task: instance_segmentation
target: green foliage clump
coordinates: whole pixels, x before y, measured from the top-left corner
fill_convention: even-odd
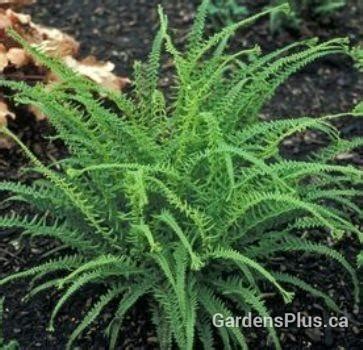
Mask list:
[[[309,13],[308,14],[322,18],[330,15],[346,5],[346,1],[344,0],[289,0],[291,7],[291,11],[284,13],[273,13],[270,17],[270,27],[272,32],[275,32],[283,27],[287,27],[298,28],[301,24],[303,14]],[[274,5],[280,4],[285,2],[285,0],[273,0],[270,2]]]
[[[270,259],[287,253],[320,254],[335,261],[343,267],[350,279],[355,299],[358,299],[358,280],[354,269],[339,252],[298,234],[300,230],[318,229],[322,237],[331,234],[336,240],[352,233],[362,242],[362,234],[349,220],[349,215],[362,212],[354,202],[354,197],[360,194],[357,185],[362,183],[362,171],[352,166],[335,165],[332,161],[336,155],[362,145],[363,139],[343,140],[331,122],[344,115],[363,116],[359,108],[349,113],[316,118],[308,117],[270,121],[260,120],[261,110],[287,78],[314,60],[333,54],[354,55],[346,39],[334,39],[320,44],[314,39],[300,41],[263,56],[257,46],[228,55],[223,46],[236,31],[265,15],[286,9],[285,5],[270,9],[225,28],[207,39],[203,36],[208,0],[203,2],[189,37],[186,53],[177,49],[167,31],[167,19],[160,9],[161,26],[155,38],[148,63],[135,63],[134,89],[129,95],[109,91],[81,77],[17,37],[27,50],[59,76],[60,82],[50,88],[40,84],[32,87],[18,82],[1,81],[1,85],[16,90],[16,103],[34,105],[44,112],[69,150],[69,157],[57,163],[57,167],[43,165],[15,134],[3,127],[2,132],[13,138],[33,163],[33,170],[44,177],[30,186],[8,182],[0,182],[0,190],[13,193],[9,200],[26,202],[39,214],[33,217],[21,217],[15,214],[0,218],[2,228],[20,228],[30,237],[52,237],[69,248],[67,255],[54,257],[33,268],[13,274],[0,281],[4,285],[20,278],[31,278],[31,288],[26,300],[51,288],[63,292],[50,317],[50,330],[54,330],[59,312],[82,289],[94,286],[94,292],[103,291],[69,337],[68,348],[72,348],[75,341],[99,316],[108,304],[117,303],[106,331],[111,349],[115,348],[125,316],[141,298],[147,300],[161,349],[170,349],[173,344],[184,350],[202,346],[212,349],[218,336],[225,349],[236,348],[248,349],[245,335],[239,328],[212,328],[212,315],[218,312],[226,316],[251,310],[263,316],[270,314],[264,299],[267,284],[275,289],[285,304],[293,299],[293,288],[298,287],[324,300],[328,308],[339,311],[338,305],[327,295],[295,276],[272,270],[268,265]],[[328,146],[314,153],[305,161],[286,160],[280,155],[279,146],[289,136],[312,129],[324,134],[330,141]],[[158,86],[159,63],[164,47],[172,59],[175,68],[174,87],[165,94]],[[281,348],[275,328],[267,329],[276,348]]]
[[[3,337],[2,322],[3,324],[3,310],[4,298],[1,298],[0,301],[0,349],[3,350],[15,350],[19,349],[19,345],[17,341],[13,340],[8,343],[5,343],[5,341]]]
[[[361,251],[358,256],[357,261],[358,267],[362,267],[363,265],[363,251]]]
[[[346,0],[305,0],[301,1],[293,0],[289,0],[291,5],[296,12],[310,11],[317,15],[328,15],[346,5]]]
[[[249,12],[246,6],[240,4],[235,0],[214,0],[209,3],[208,9],[208,13],[209,17],[213,20],[217,20],[219,22],[214,24],[216,25],[220,24],[225,25],[229,25],[235,22],[238,18],[245,17]]]
[[[346,5],[346,0],[288,0],[291,6],[291,11],[276,11],[271,13],[270,18],[270,28],[272,33],[279,31],[282,27],[299,28],[302,22],[302,18],[307,14],[319,18],[323,18],[329,16]],[[221,25],[228,25],[234,23],[238,18],[246,17],[249,13],[249,11],[244,0],[214,0],[209,3],[208,12],[215,28]],[[271,6],[276,6],[285,3],[287,0],[271,0],[266,2]]]

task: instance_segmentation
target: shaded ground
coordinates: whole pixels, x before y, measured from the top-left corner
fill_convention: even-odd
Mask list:
[[[38,4],[28,11],[32,13],[35,21],[62,29],[75,36],[82,44],[83,54],[92,53],[103,59],[109,59],[117,64],[117,73],[130,76],[134,59],[144,59],[149,51],[151,39],[157,28],[156,4],[160,1],[150,0],[38,0]],[[315,63],[293,77],[282,87],[264,112],[267,116],[274,117],[313,115],[346,111],[352,108],[363,95],[363,84],[348,58],[335,57],[325,59]],[[17,338],[21,344],[21,349],[64,349],[65,342],[86,304],[90,302],[94,291],[85,291],[83,298],[78,298],[62,312],[55,335],[47,333],[46,329],[51,309],[57,297],[55,292],[36,299],[30,304],[21,304],[20,300],[25,294],[26,284],[15,284],[3,291],[7,295],[6,308],[5,335],[7,339]],[[259,44],[265,49],[270,50],[302,37],[318,36],[324,38],[348,35],[354,43],[363,38],[359,32],[361,16],[357,6],[358,1],[348,1],[349,6],[331,18],[318,23],[308,18],[300,32],[284,31],[273,37],[269,32],[268,21],[261,21],[250,29],[239,34],[232,46]],[[351,289],[346,275],[332,262],[304,257],[297,261],[292,257],[270,262],[272,266],[295,271],[314,285],[322,287],[340,302],[352,318],[357,319],[350,294]],[[280,331],[286,349],[347,349],[352,350],[362,348],[356,326],[353,322],[348,329],[334,329],[312,330],[290,328]],[[50,241],[18,242],[9,238],[0,240],[0,275],[31,266],[42,259],[44,252],[55,245]],[[11,126],[41,158],[48,162],[63,156],[65,151],[60,144],[55,144],[44,139],[51,131],[46,122],[36,124],[27,114],[19,113],[20,117]],[[149,349],[155,347],[155,337],[150,328],[145,304],[141,303],[128,318],[119,349]],[[177,33],[181,45],[194,15],[195,1],[164,1],[163,6],[170,17],[171,27],[178,28]],[[14,149],[0,153],[0,179],[31,181],[29,174],[23,174],[18,171],[26,162],[19,149]],[[275,314],[303,310],[312,315],[324,315],[322,302],[299,292],[292,306],[283,307],[272,298],[270,302]],[[80,343],[82,349],[105,349],[102,326],[99,322],[85,335]],[[296,156],[319,143],[318,139],[311,138],[295,142],[288,147],[288,153]],[[345,135],[363,135],[363,125],[355,121],[345,120],[341,127]],[[251,349],[266,349],[265,338],[258,329],[250,333]],[[352,260],[358,249],[354,241],[345,240],[339,248]],[[260,7],[264,1],[249,1],[251,10]],[[352,160],[356,163],[362,163],[362,157],[357,153]],[[12,210],[20,211],[20,207]]]

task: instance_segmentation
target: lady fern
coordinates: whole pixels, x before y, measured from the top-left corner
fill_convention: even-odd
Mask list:
[[[244,49],[234,56],[225,52],[225,43],[238,29],[252,23],[263,15],[287,10],[285,4],[225,28],[208,39],[202,36],[208,0],[204,0],[190,35],[187,52],[177,50],[167,30],[167,20],[160,9],[161,25],[147,63],[135,63],[134,90],[128,95],[109,91],[85,79],[12,34],[37,60],[52,69],[60,80],[50,88],[39,85],[32,87],[17,82],[1,81],[1,85],[17,91],[14,98],[17,103],[35,105],[44,112],[69,150],[69,157],[58,163],[59,171],[43,165],[15,134],[3,127],[2,132],[13,138],[35,165],[32,169],[44,177],[30,186],[6,182],[0,183],[0,190],[12,193],[8,200],[26,202],[38,213],[36,217],[5,216],[0,218],[2,228],[20,228],[30,237],[49,236],[67,246],[74,254],[54,258],[30,269],[5,277],[0,286],[21,278],[32,278],[30,291],[25,300],[52,288],[58,288],[63,293],[50,318],[50,331],[55,329],[59,311],[83,288],[99,284],[105,291],[91,307],[69,338],[68,348],[72,348],[76,340],[110,303],[116,302],[116,307],[106,331],[111,349],[115,348],[125,316],[141,297],[148,301],[161,348],[168,349],[175,345],[182,349],[191,349],[199,345],[211,350],[218,335],[225,348],[247,348],[246,334],[236,328],[213,329],[211,321],[214,313],[227,315],[252,309],[263,317],[269,314],[262,292],[268,282],[287,304],[293,299],[293,288],[297,287],[322,299],[334,311],[339,311],[339,305],[323,292],[292,275],[271,270],[268,263],[270,257],[293,252],[320,254],[339,263],[350,278],[354,296],[358,300],[358,281],[354,269],[341,254],[324,245],[299,236],[299,229],[319,228],[322,237],[330,234],[337,239],[353,233],[361,243],[363,234],[348,220],[351,214],[362,215],[353,198],[361,194],[362,171],[351,166],[334,165],[330,162],[341,152],[360,146],[362,139],[343,140],[331,121],[344,115],[363,116],[360,106],[348,113],[319,118],[306,117],[265,122],[259,118],[262,106],[272,97],[277,87],[292,74],[314,60],[329,54],[357,56],[344,38],[321,43],[314,39],[300,42],[263,56],[258,47]],[[313,153],[307,161],[285,161],[278,151],[282,141],[293,134],[316,129],[331,140],[325,150]],[[159,61],[164,49],[172,56],[176,72],[173,89],[165,94],[158,86]],[[272,327],[268,331],[276,347],[281,348],[278,336]]]
[[[270,16],[270,28],[272,32],[276,31],[281,30],[281,27],[299,28],[304,22],[304,16],[308,15],[316,20],[320,18],[325,19],[330,17],[339,10],[343,10],[345,6],[348,5],[346,0],[288,0],[293,10],[287,15],[274,14]],[[269,2],[274,5],[284,2],[283,0],[273,0]]]
[[[275,12],[270,14],[270,26],[271,32],[281,31],[282,27],[294,28],[296,29],[300,27],[307,14],[315,20],[328,18],[333,14],[339,10],[342,10],[347,4],[347,0],[288,0],[292,10],[288,13]],[[211,18],[213,27],[218,28],[222,25],[228,25],[234,22],[239,18],[246,17],[249,13],[249,9],[247,5],[247,1],[225,0],[211,0],[206,9]],[[260,1],[262,5],[273,6],[287,2],[284,0],[272,0],[268,1]]]

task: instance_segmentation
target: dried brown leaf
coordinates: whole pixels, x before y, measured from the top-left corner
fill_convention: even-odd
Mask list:
[[[7,125],[7,118],[10,118],[15,119],[15,114],[9,111],[7,103],[4,101],[0,101],[0,126]]]
[[[17,48],[10,48],[6,55],[9,62],[17,68],[20,68],[27,65],[31,60],[30,58],[24,50],[25,49]]]
[[[0,100],[0,126],[4,126],[7,125],[7,119],[10,118],[15,119],[15,114],[9,111],[8,106],[6,102],[2,100]],[[10,138],[3,135],[0,135],[0,149],[10,149],[13,147],[14,143]]]
[[[33,23],[29,15],[13,11],[7,4],[15,5],[30,4],[34,1],[19,0],[7,1],[0,0],[0,73],[16,75],[26,81],[32,79],[36,76],[38,80],[42,80],[50,85],[56,81],[57,79],[52,72],[38,64],[18,43],[8,36],[6,30],[11,27],[28,42],[37,47],[49,55],[60,58],[71,68],[80,74],[110,89],[119,90],[131,82],[126,78],[119,77],[113,73],[115,67],[113,63],[109,62],[99,62],[95,57],[91,56],[79,61],[74,57],[78,55],[80,45],[73,37],[57,29],[43,26]],[[7,104],[0,97],[0,125],[6,125],[8,118],[15,118],[15,114],[9,111]],[[40,109],[30,105],[28,108],[38,121],[47,118]],[[8,148],[12,144],[0,137],[0,148]],[[31,70],[23,70],[22,68],[29,65]],[[11,70],[4,70],[9,67]]]
[[[31,16],[26,14],[16,12],[12,11],[14,10],[8,9],[6,11],[7,16],[10,18],[11,21],[13,25],[14,24],[17,22],[22,25],[27,25],[31,23]]]
[[[0,0],[0,7],[21,7],[21,6],[34,4],[37,1],[35,0]]]
[[[123,78],[116,76],[113,72],[115,65],[109,61],[105,62],[101,62],[97,60],[94,56],[89,56],[84,59],[79,61],[74,58],[70,56],[66,56],[68,57],[64,57],[64,62],[71,68],[75,71],[82,75],[87,77],[97,83],[103,86],[112,90],[119,90],[125,87],[131,81],[127,78]]]
[[[4,30],[12,26],[12,22],[8,15],[7,15],[5,11],[1,10],[0,11],[0,23],[1,37],[3,37],[5,33]]]
[[[8,60],[5,46],[2,44],[0,44],[0,72],[4,72],[2,71],[7,67],[8,63]]]
[[[33,29],[37,32],[37,39],[35,42],[44,52],[50,55],[60,57],[71,55],[73,56],[77,54],[79,50],[79,43],[73,38],[67,34],[60,31],[60,30],[39,25],[32,24],[31,25]],[[41,40],[38,40],[40,36]]]
[[[37,121],[41,121],[46,119],[46,116],[38,107],[31,105],[29,107],[28,105],[28,110],[34,115]]]

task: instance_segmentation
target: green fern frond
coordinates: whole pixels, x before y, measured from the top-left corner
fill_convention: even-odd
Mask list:
[[[76,268],[82,264],[85,258],[79,255],[75,255],[73,256],[68,256],[50,261],[41,265],[36,266],[27,270],[16,273],[4,278],[0,280],[0,286],[4,285],[16,280],[28,278],[43,272],[50,273],[57,271],[66,270],[70,270]]]
[[[216,314],[219,313],[226,317],[232,317],[232,312],[226,307],[224,302],[219,298],[217,297],[213,291],[204,287],[199,288],[200,292],[199,301],[200,299],[201,304],[207,313],[212,317]],[[245,338],[240,329],[234,327],[228,328],[220,327],[222,328],[218,328],[218,332],[220,333],[225,349],[231,349],[231,341],[235,341],[241,349],[247,350],[248,348]]]
[[[358,267],[361,267],[363,264],[363,252],[361,251],[358,256],[357,259],[357,263]]]
[[[129,291],[124,295],[117,308],[115,312],[115,316],[108,327],[107,332],[109,333],[110,341],[110,350],[115,348],[121,325],[124,317],[127,312],[139,299],[149,291],[150,287],[150,281],[147,281],[148,283],[141,284],[137,286],[130,286]]]
[[[102,295],[99,299],[93,306],[82,320],[82,321],[73,332],[68,341],[66,349],[72,349],[73,345],[75,341],[80,335],[99,315],[106,306],[108,304],[125,290],[126,287],[122,285],[116,285],[111,287],[106,294]]]
[[[337,305],[332,299],[331,297],[317,289],[313,287],[309,284],[302,280],[294,276],[290,275],[286,273],[277,272],[273,272],[272,275],[279,281],[290,284],[299,288],[315,296],[323,299],[325,303],[329,308],[337,313],[341,312],[340,308]]]
[[[171,213],[167,211],[163,211],[159,216],[157,216],[158,219],[163,222],[171,228],[179,238],[181,242],[190,255],[191,261],[191,266],[193,270],[199,270],[202,266],[203,268],[203,263],[200,257],[197,256],[195,252],[194,252],[191,244],[181,228],[180,227]]]
[[[274,277],[262,266],[255,261],[241,254],[236,251],[230,250],[232,249],[226,250],[221,248],[211,253],[211,258],[216,258],[228,260],[232,260],[232,261],[244,264],[256,270],[276,287],[280,292],[285,302],[285,303],[289,303],[293,300],[294,293],[288,292],[278,284]]]
[[[349,274],[352,280],[354,288],[354,296],[357,303],[359,299],[359,283],[356,272],[349,262],[338,252],[324,245],[296,238],[289,238],[285,243],[281,244],[280,249],[287,251],[301,251],[318,254],[324,255],[334,260],[340,264]]]

